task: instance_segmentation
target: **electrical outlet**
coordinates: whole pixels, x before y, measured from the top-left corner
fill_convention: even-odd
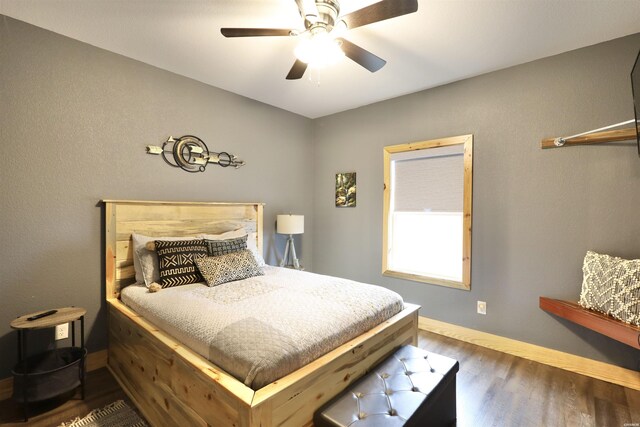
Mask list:
[[[68,338],[69,334],[69,326],[68,322],[63,324],[57,325],[55,328],[55,340],[59,340]]]
[[[477,301],[477,313],[479,314],[486,315],[486,308],[487,310],[486,302],[482,301]]]

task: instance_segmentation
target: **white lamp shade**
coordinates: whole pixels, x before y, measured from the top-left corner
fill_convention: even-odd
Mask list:
[[[298,215],[284,214],[282,215],[277,215],[277,234],[304,234],[304,215]]]

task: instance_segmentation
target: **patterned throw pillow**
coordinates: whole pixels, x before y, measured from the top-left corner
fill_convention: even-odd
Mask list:
[[[222,256],[210,257],[196,259],[197,266],[210,288],[224,283],[261,275],[264,275],[264,271],[257,263],[254,256],[250,251],[245,249],[245,250],[230,253]]]
[[[195,240],[197,237],[169,237],[165,236],[161,237],[154,237],[143,235],[136,233],[132,233],[134,267],[136,274],[136,283],[142,283],[143,281],[148,288],[154,282],[160,282],[158,259],[155,248],[151,250],[146,247],[148,243],[153,242],[157,239],[176,241],[179,240]]]
[[[158,256],[160,275],[160,283],[163,288],[171,287],[200,282],[204,281],[193,261],[207,256],[207,249],[204,240],[199,240],[192,240],[172,241],[156,240],[156,251]]]
[[[621,258],[604,255],[589,251],[585,257],[583,267],[583,281],[579,304],[584,307],[601,312],[624,322],[640,326],[640,260],[625,260]]]
[[[257,262],[260,267],[264,267],[267,265],[262,255],[261,251],[258,250],[257,243],[257,232],[247,232],[244,228],[240,228],[240,229],[224,233],[220,235],[202,234],[198,235],[198,238],[202,238],[206,240],[223,240],[229,238],[233,238],[242,237],[247,234],[247,249],[251,251],[256,259]]]
[[[225,255],[229,253],[235,252],[247,249],[247,235],[237,238],[221,240],[205,240],[209,256],[218,256]]]

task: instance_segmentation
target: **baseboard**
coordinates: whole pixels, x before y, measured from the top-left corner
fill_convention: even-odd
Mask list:
[[[459,326],[419,316],[419,329],[495,350],[537,362],[619,385],[640,391],[640,372],[635,371],[602,362],[523,342]]]
[[[108,354],[106,349],[90,353],[87,356],[86,363],[86,367],[88,372],[99,369],[107,365],[107,358]],[[10,398],[12,396],[13,388],[13,377],[2,379],[0,381],[0,401]]]

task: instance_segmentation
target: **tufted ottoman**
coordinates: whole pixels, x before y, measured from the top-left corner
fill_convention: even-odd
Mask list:
[[[456,360],[429,352],[413,346],[404,346],[315,413],[314,422],[315,427],[364,427],[403,426],[408,427],[445,426],[454,425],[456,420],[456,374],[460,367]]]

